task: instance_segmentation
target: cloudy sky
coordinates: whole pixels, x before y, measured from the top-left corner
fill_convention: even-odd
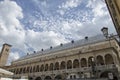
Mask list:
[[[109,28],[109,33],[116,33],[105,3],[104,0],[0,0],[0,47],[2,47],[2,44],[7,43],[12,45],[11,52],[9,57],[9,61],[15,60],[21,57],[26,55],[26,53],[30,53],[34,51],[39,51],[39,50],[47,48],[51,46],[55,46],[60,44],[61,43],[66,43],[71,41],[72,40],[78,40],[83,38],[86,36],[93,36],[99,34],[101,34],[101,31],[100,31],[103,26],[105,26]]]

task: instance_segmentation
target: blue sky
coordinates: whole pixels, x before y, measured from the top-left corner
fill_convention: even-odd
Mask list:
[[[105,26],[109,28],[109,33],[116,33],[105,3],[104,0],[0,0],[0,45],[2,48],[2,44],[7,43],[13,45],[11,51],[9,58],[9,61],[15,60],[21,57],[26,55],[26,53],[32,53],[34,50],[37,51],[48,48],[51,46],[55,46],[60,44],[61,43],[66,43],[71,41],[72,40],[78,40],[83,38],[86,36],[93,36],[98,34],[102,34],[100,30],[101,30],[101,28]]]

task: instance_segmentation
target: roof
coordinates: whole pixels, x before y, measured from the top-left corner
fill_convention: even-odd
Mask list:
[[[101,35],[97,35],[93,37],[90,37],[83,39],[75,41],[72,41],[69,43],[64,44],[56,46],[56,47],[49,48],[42,51],[42,50],[37,52],[33,54],[30,54],[19,59],[16,61],[20,60],[30,58],[37,56],[48,54],[50,54],[54,52],[68,49],[72,48],[86,45],[99,42],[101,41],[105,41],[106,39],[103,35],[99,34]]]

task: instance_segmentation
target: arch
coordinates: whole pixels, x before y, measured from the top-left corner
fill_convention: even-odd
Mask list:
[[[118,80],[117,76],[115,75],[116,74],[110,71],[106,71],[102,73],[101,72],[100,78],[109,78],[109,74],[111,76],[113,76],[113,80]]]
[[[98,67],[100,65],[104,65],[104,61],[102,56],[100,55],[99,54],[96,58]]]
[[[42,64],[40,68],[40,71],[44,71],[44,65]]]
[[[21,74],[23,69],[24,68],[20,68],[19,74]]]
[[[59,70],[59,62],[56,62],[55,65],[55,70]]]
[[[84,58],[82,58],[81,61],[81,67],[87,67],[87,60]]]
[[[27,67],[26,72],[27,73],[29,73],[30,69],[29,71],[30,67]]]
[[[62,76],[61,75],[57,75],[57,77],[56,75],[54,80],[62,80]]]
[[[30,68],[30,73],[32,73],[32,65]]]
[[[90,67],[92,64],[92,58],[94,57],[90,56],[88,59],[88,66]]]
[[[19,69],[17,67],[16,74],[20,74],[18,73],[19,71]]]
[[[35,72],[36,71],[36,67],[34,66],[33,68],[33,72]]]
[[[41,77],[37,77],[35,80],[42,80]]]
[[[16,72],[16,67],[14,70],[14,75]]]
[[[52,71],[53,69],[53,63],[50,63],[50,65],[49,70]]]
[[[69,60],[67,62],[67,69],[71,69],[72,67],[72,62],[73,61]]]
[[[45,67],[45,71],[48,71],[48,64],[46,64]]]
[[[36,72],[39,72],[39,65],[37,65],[36,70]]]
[[[52,80],[52,78],[50,76],[46,76],[44,80]]]
[[[73,62],[73,68],[79,68],[79,60],[77,59],[76,58]]]
[[[105,57],[105,61],[106,65],[110,64],[114,64],[113,58],[111,54],[106,54]]]
[[[33,77],[29,76],[28,79],[29,80],[33,80]],[[39,80],[38,78],[37,80]]]
[[[60,67],[60,69],[65,69],[66,68],[66,64],[65,61],[62,61]]]
[[[24,66],[23,71],[23,73],[26,73],[26,68]]]

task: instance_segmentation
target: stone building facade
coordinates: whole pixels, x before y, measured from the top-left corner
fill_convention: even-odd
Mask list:
[[[6,43],[4,44],[3,45],[0,55],[0,67],[2,67],[6,65],[8,58],[11,46],[12,45],[10,45]]]
[[[41,49],[41,51],[35,52],[34,53],[21,58],[13,62],[12,63],[7,69],[15,73],[14,78],[19,78],[23,76],[26,77],[26,76],[33,80],[64,80],[68,79],[87,78],[105,78],[112,77],[115,79],[113,80],[118,80],[120,72],[120,49],[118,41],[113,37],[111,37],[107,39],[101,35],[96,35],[98,36],[87,38],[89,37],[85,37],[85,39],[80,40],[76,41],[72,41],[69,43],[65,44],[61,44],[55,47],[52,47],[52,45],[49,49],[43,50],[45,49]]]
[[[111,16],[114,24],[117,32],[120,38],[120,0],[105,0],[106,3]]]

